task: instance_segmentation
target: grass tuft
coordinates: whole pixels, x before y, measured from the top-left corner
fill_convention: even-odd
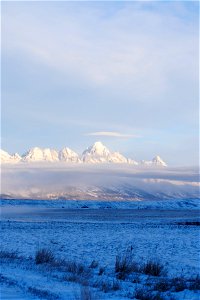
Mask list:
[[[105,272],[105,267],[100,267],[99,270],[98,275],[100,275],[100,276],[104,274]]]
[[[90,265],[90,268],[97,268],[98,266],[98,261],[93,260]]]
[[[55,294],[48,291],[49,290],[44,290],[33,287],[29,287],[28,289],[28,293],[29,292],[35,296],[39,298],[44,299],[54,300],[59,299],[59,296]]]
[[[125,279],[126,275],[127,275],[133,272],[137,272],[138,270],[138,264],[134,261],[133,248],[134,247],[129,247],[126,251],[125,253],[116,256],[115,267],[115,273],[117,273],[117,278],[120,279]]]
[[[158,276],[160,276],[165,273],[166,275],[166,270],[165,270],[163,265],[161,263],[154,261],[148,261],[143,265],[142,270],[142,272],[147,275]]]
[[[183,290],[187,289],[187,283],[184,277],[176,277],[171,280],[172,289],[177,292],[183,291]]]
[[[154,289],[160,292],[165,292],[170,290],[171,288],[171,282],[169,280],[165,279],[162,279],[160,280],[155,284]]]
[[[200,290],[200,276],[198,275],[195,277],[190,279],[189,285],[188,288],[190,290],[195,290],[193,291]]]
[[[19,257],[18,253],[16,252],[18,251],[7,251],[1,250],[0,253],[0,259],[18,259]]]
[[[38,264],[52,263],[55,262],[55,258],[53,252],[51,250],[43,248],[44,249],[40,249],[36,251],[35,258],[35,263]]]
[[[146,290],[143,286],[143,288],[137,289],[135,292],[135,296],[134,294],[135,299],[142,300],[164,300],[164,298],[162,297],[160,293],[157,293]]]

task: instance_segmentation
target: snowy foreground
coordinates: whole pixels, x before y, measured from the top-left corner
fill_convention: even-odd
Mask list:
[[[181,206],[180,200],[166,201],[166,206],[157,204],[153,201],[135,202],[120,202],[70,201],[48,200],[44,201],[32,200],[2,200],[1,226],[2,232],[2,249],[0,253],[1,265],[1,299],[71,299],[75,300],[100,299],[149,299],[178,299],[197,300],[200,296],[199,290],[200,280],[197,276],[199,272],[199,219],[198,200],[191,200]]]

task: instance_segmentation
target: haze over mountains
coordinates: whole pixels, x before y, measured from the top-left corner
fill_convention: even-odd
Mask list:
[[[118,152],[112,152],[100,142],[96,142],[95,144],[89,147],[80,155],[67,147],[59,151],[51,149],[43,149],[36,147],[30,150],[20,157],[18,154],[11,155],[1,149],[1,158],[4,163],[1,169],[2,177],[0,197],[8,199],[57,199],[86,200],[104,200],[115,201],[128,200],[155,200],[178,199],[199,199],[199,193],[198,170],[194,169],[174,168],[166,167],[166,163],[157,155],[153,160],[137,162],[124,156]]]
[[[76,163],[86,163],[91,164],[108,163],[119,164],[142,165],[160,167],[166,167],[167,165],[159,156],[155,156],[152,160],[148,161],[143,160],[139,162],[124,156],[118,152],[112,152],[105,146],[101,142],[97,142],[83,151],[82,155],[77,154],[76,152],[66,147],[59,151],[53,149],[47,148],[43,149],[38,147],[34,147],[21,156],[17,153],[11,155],[4,150],[0,150],[0,159],[1,163],[14,163],[25,162],[29,163],[36,162],[53,162]]]

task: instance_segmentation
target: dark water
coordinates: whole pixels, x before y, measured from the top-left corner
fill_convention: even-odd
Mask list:
[[[147,222],[149,221],[154,222],[161,221],[159,222],[184,221],[200,221],[200,210],[175,210],[141,209],[94,209],[86,208],[78,209],[56,208],[42,208],[31,206],[6,206],[1,208],[1,217],[4,221],[5,219],[10,220],[35,221],[39,220],[42,221],[53,221],[86,222],[129,222]]]

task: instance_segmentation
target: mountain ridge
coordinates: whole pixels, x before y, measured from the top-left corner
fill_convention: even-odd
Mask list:
[[[139,165],[155,167],[167,167],[167,165],[157,154],[152,160],[148,161],[143,160],[139,162],[124,156],[118,152],[113,152],[108,149],[105,145],[98,141],[91,146],[84,150],[82,154],[80,155],[71,149],[66,147],[58,151],[54,149],[34,147],[26,152],[21,156],[17,153],[11,155],[7,152],[3,150],[0,150],[0,159],[1,163],[17,163],[22,162],[26,163],[41,162],[52,162],[75,163],[100,164],[104,163],[119,164]]]

